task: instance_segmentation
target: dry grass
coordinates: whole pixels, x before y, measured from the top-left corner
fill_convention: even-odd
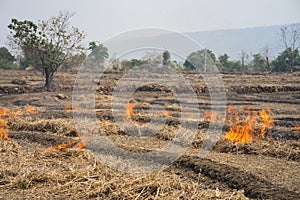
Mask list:
[[[47,152],[44,148],[37,144],[29,143],[22,147],[15,142],[10,142],[2,141],[0,144],[0,158],[1,162],[0,177],[0,198],[11,199],[17,199],[21,198],[30,199],[246,199],[243,194],[243,191],[229,190],[220,190],[217,188],[208,188],[205,184],[198,180],[191,179],[181,174],[175,173],[170,167],[160,171],[148,174],[138,175],[128,174],[111,169],[96,160],[90,152],[86,150],[67,149],[63,151],[57,151]]]
[[[47,119],[39,118],[31,116],[21,116],[13,119],[11,123],[11,129],[14,130],[33,131],[50,132],[59,134],[64,135],[75,136],[77,135],[75,125],[73,119],[60,119],[62,118],[54,119],[56,118],[51,119]]]
[[[288,190],[291,188],[298,192],[296,181],[299,168],[299,141],[269,141],[261,140],[255,143],[237,144],[231,142],[219,141],[212,153],[215,157],[216,162],[206,167],[208,172],[204,172],[205,165],[210,162],[202,162],[200,172],[195,172],[192,167],[185,167],[172,165],[159,171],[148,174],[138,175],[123,173],[110,168],[95,159],[92,153],[87,150],[79,150],[71,148],[58,151],[57,149],[48,147],[66,142],[69,137],[64,136],[78,136],[70,113],[56,109],[58,103],[64,106],[67,101],[63,100],[56,102],[43,102],[45,93],[36,92],[36,105],[46,105],[54,110],[48,110],[44,107],[39,107],[40,116],[34,115],[16,116],[9,124],[14,133],[8,132],[13,141],[0,141],[0,199],[245,199],[243,190],[230,189],[227,184],[234,178],[227,175],[237,169],[242,169],[230,175],[243,178],[237,180],[247,180],[255,174],[258,178],[251,183],[254,187],[250,187],[254,191],[263,180],[270,181],[271,187],[260,187],[271,192],[276,190],[279,186]],[[234,105],[258,104],[262,106],[270,106],[280,121],[284,126],[291,119],[298,117],[297,112],[299,105],[295,95],[299,95],[299,90],[268,94],[262,93],[237,94],[229,92],[242,90],[243,85],[249,88],[253,84],[262,83],[262,85],[279,86],[297,83],[299,73],[283,82],[278,80],[278,75],[258,76],[253,79],[247,75],[234,76],[225,74],[224,79],[228,94],[228,101]],[[146,139],[129,136],[114,123],[110,111],[110,92],[120,75],[109,74],[99,85],[96,101],[97,117],[102,116],[99,127],[115,145],[129,151],[142,153],[159,149],[174,138],[178,128],[174,120],[153,136]],[[159,101],[170,113],[158,113],[158,117],[162,116],[168,119],[176,119],[180,110],[177,104],[173,102],[174,98],[168,92],[161,96],[154,92],[137,92],[130,102],[135,104],[133,122],[138,124],[147,123],[148,115],[147,108],[151,106],[152,102]],[[202,123],[188,156],[197,154],[202,143],[207,125]],[[32,98],[30,93],[24,94],[4,95],[1,103],[3,107],[8,102],[26,102]],[[72,81],[65,78],[73,78],[66,74],[57,78],[57,92],[62,88],[71,90]],[[198,91],[204,90],[203,83],[198,76],[191,74],[189,78]],[[207,95],[198,93],[200,107],[205,111],[209,108]],[[245,193],[249,196],[249,188],[239,182],[229,187],[245,189]],[[10,72],[5,77],[8,81],[1,81],[1,85],[9,82],[15,75]],[[35,79],[30,71],[28,82]],[[28,107],[28,113],[34,114],[38,113]],[[222,172],[224,180],[218,179],[222,175],[210,172]],[[296,134],[297,127],[292,126],[293,130]],[[29,131],[40,131],[36,135]],[[129,84],[137,84],[132,79]],[[187,114],[186,118],[195,119]],[[120,109],[124,109],[121,105],[117,104]],[[77,142],[78,138],[71,137]],[[276,103],[274,99],[281,100]],[[247,174],[250,169],[251,174]]]
[[[296,161],[300,161],[300,142],[298,141],[277,141],[275,142],[261,141],[258,143],[254,143],[238,144],[231,142],[219,141],[216,145],[214,149],[215,151],[225,153],[245,154],[262,155],[276,158],[280,158],[288,160]]]

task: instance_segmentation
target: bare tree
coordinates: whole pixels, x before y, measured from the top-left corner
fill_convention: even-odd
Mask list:
[[[242,71],[245,72],[245,64],[246,60],[250,57],[249,56],[246,52],[242,50],[239,55],[240,59],[241,59]]]
[[[293,67],[295,63],[295,50],[299,48],[300,38],[300,27],[298,24],[294,24],[289,26],[284,26],[280,28],[281,34],[281,40],[284,46],[285,50],[287,50],[287,52],[290,52],[290,56],[289,54],[288,57],[289,59],[287,61],[289,70],[287,71],[291,72],[293,71]]]
[[[267,70],[270,71],[271,70],[270,57],[270,50],[268,46],[267,46],[263,49],[262,56],[264,57],[266,64]]]

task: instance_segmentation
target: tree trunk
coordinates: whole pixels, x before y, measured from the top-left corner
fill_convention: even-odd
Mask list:
[[[52,82],[53,76],[53,72],[52,72],[49,70],[45,69],[45,77],[46,79],[45,86],[47,90],[47,91],[51,91]]]
[[[267,70],[270,71],[271,70],[271,66],[269,61],[269,57],[267,55],[266,58]]]

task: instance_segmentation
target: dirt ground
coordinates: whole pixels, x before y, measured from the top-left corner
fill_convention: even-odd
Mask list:
[[[36,107],[37,114],[23,113],[7,121],[10,128],[7,132],[12,141],[0,141],[0,199],[300,199],[300,129],[295,128],[300,125],[300,73],[284,74],[222,74],[226,96],[226,103],[217,101],[218,107],[227,110],[229,106],[233,106],[235,110],[243,112],[246,108],[258,113],[261,109],[271,108],[274,124],[268,128],[266,138],[243,144],[224,140],[225,133],[229,130],[228,113],[222,130],[222,134],[211,152],[203,158],[198,156],[210,123],[202,118],[211,107],[208,89],[202,77],[196,73],[182,74],[190,83],[198,99],[198,105],[191,103],[187,95],[183,100],[192,112],[199,106],[200,118],[196,118],[189,113],[183,113],[183,120],[199,123],[195,137],[185,154],[164,168],[149,173],[135,174],[123,172],[110,167],[96,157],[91,148],[78,149],[75,145],[81,141],[73,117],[75,110],[71,111],[73,85],[77,74],[60,72],[55,76],[53,92],[46,92],[43,87],[44,77],[37,71],[1,71],[0,88],[0,108],[8,108],[14,111],[23,110],[27,104]],[[139,137],[129,134],[119,127],[111,110],[111,102],[114,89],[123,74],[119,72],[111,71],[104,73],[101,80],[92,80],[96,87],[95,108],[93,112],[97,116],[99,123],[97,129],[115,145],[127,151],[141,154],[161,149],[174,139],[176,132],[181,125],[180,117],[182,113],[175,94],[169,88],[159,85],[146,85],[139,87],[129,99],[122,99],[115,105],[117,109],[125,113],[124,100],[134,105],[134,116],[123,123],[147,124],[150,120],[149,109],[156,103],[167,111],[156,111],[157,116],[165,119],[165,124],[162,129],[149,137]],[[68,141],[72,141],[71,148],[59,150],[51,148]],[[131,87],[138,83],[134,78],[125,80],[126,86]],[[106,151],[105,156],[109,158],[114,156],[112,152]],[[153,79],[162,78],[154,75]]]

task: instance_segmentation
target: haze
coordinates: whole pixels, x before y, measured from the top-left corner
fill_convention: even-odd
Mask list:
[[[72,11],[77,12],[72,19],[71,23],[87,33],[87,41],[104,41],[113,36],[122,32],[143,27],[156,27],[174,30],[180,32],[188,32],[209,30],[228,29],[262,26],[276,25],[300,22],[300,1],[294,0],[267,0],[263,1],[259,0],[249,0],[245,1],[235,0],[211,0],[207,1],[191,0],[184,1],[172,0],[166,0],[162,1],[156,0],[127,0],[122,1],[112,0],[108,1],[100,0],[81,1],[77,0],[67,0],[63,1],[55,0],[48,1],[32,0],[21,1],[3,0],[0,3],[0,47],[8,43],[6,38],[9,33],[7,26],[10,22],[12,18],[25,19],[31,20],[35,22],[41,19],[47,19],[52,16],[56,16],[59,11]]]

